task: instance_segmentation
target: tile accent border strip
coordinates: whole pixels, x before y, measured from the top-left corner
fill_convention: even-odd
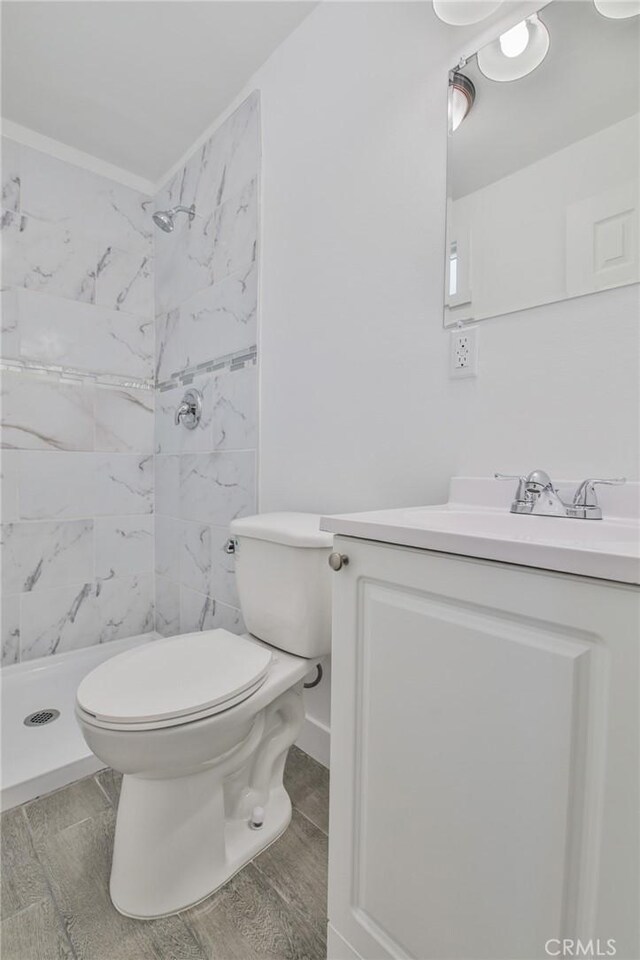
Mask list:
[[[13,359],[4,360],[0,358],[0,371],[46,376],[61,382],[94,383],[110,386],[153,391],[155,382],[151,379],[137,379],[108,374],[88,372],[82,370],[34,361]]]
[[[175,373],[168,379],[156,384],[157,389],[161,392],[169,390],[179,385],[187,385],[193,382],[194,377],[219,370],[228,367],[230,371],[240,369],[249,364],[255,364],[257,360],[257,346],[254,345],[244,350],[221,356],[212,360],[195,365]]]
[[[194,377],[228,367],[231,372],[257,362],[257,347],[254,345],[244,350],[224,355],[177,372],[165,381],[155,382],[151,379],[134,379],[108,374],[89,372],[73,368],[22,359],[0,359],[0,371],[44,376],[63,382],[86,382],[133,389],[168,391],[178,385],[187,385],[193,382]]]

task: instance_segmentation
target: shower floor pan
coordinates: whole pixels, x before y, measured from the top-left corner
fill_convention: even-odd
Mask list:
[[[157,638],[157,634],[151,633],[46,657],[3,668],[0,674],[2,697],[1,702],[0,809],[5,810],[63,786],[100,769],[104,766],[87,747],[76,721],[74,713],[76,690],[83,677],[97,665],[119,653]],[[27,718],[32,719],[28,726],[25,722]]]

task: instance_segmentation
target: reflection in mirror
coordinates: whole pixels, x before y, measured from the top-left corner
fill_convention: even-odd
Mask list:
[[[592,1],[555,0],[526,21],[506,32],[450,74],[446,271],[444,320],[446,325],[491,317],[639,281],[638,231],[640,16],[617,20],[601,14]]]

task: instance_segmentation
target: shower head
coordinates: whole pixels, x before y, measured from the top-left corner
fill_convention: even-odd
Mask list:
[[[157,211],[153,213],[153,222],[165,232],[171,232],[174,228],[174,224],[173,215],[167,211]]]
[[[177,213],[183,212],[187,214],[191,222],[195,216],[195,205],[193,204],[189,207],[179,205],[165,211],[158,211],[154,212],[152,217],[155,224],[167,233],[172,232],[174,228],[174,220]]]

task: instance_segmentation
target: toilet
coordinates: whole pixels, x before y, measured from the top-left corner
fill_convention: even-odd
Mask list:
[[[99,759],[123,775],[115,833],[110,891],[115,908],[123,914],[144,920],[176,913],[206,898],[288,828],[292,806],[283,784],[283,771],[288,751],[304,722],[303,681],[330,651],[331,635],[330,553],[333,537],[320,531],[318,515],[278,512],[232,521],[231,531],[240,604],[248,632],[240,637],[221,628],[154,641],[108,659],[85,677],[77,690],[76,714],[86,742]]]

